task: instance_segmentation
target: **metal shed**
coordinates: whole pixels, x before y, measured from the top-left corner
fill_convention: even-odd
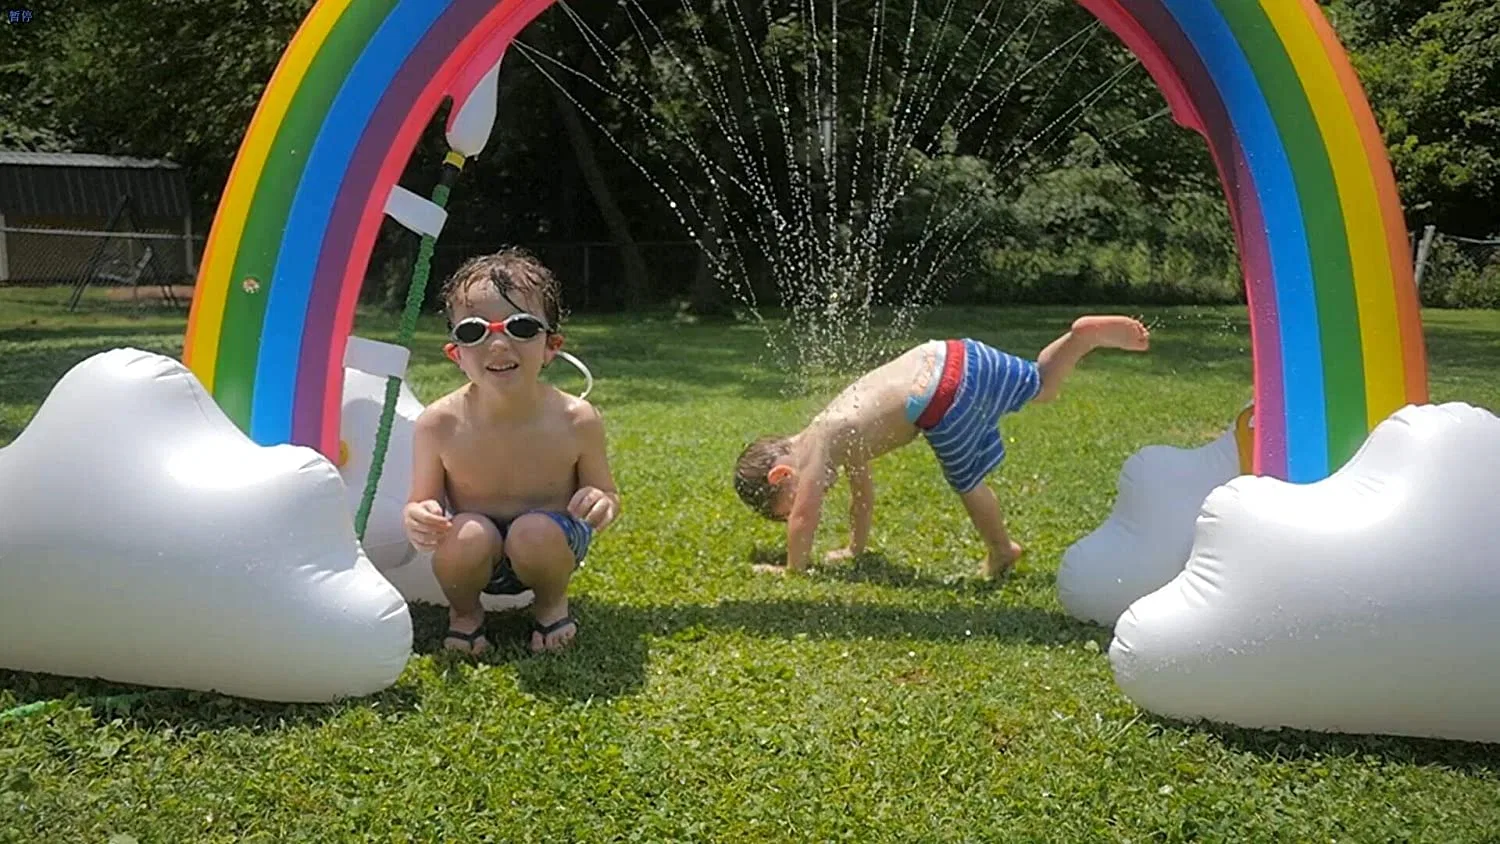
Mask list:
[[[89,154],[0,151],[0,282],[74,282],[103,256],[125,264],[135,259],[129,254],[149,249],[157,273],[186,280],[195,275],[191,204],[184,169],[170,161]]]

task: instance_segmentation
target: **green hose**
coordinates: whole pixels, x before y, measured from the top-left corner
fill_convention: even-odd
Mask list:
[[[374,453],[361,500],[355,519],[357,538],[363,542],[368,520],[383,469],[401,383],[401,377],[391,375],[387,380],[382,412],[377,430]],[[397,343],[404,347],[409,347],[425,296],[436,237],[423,234],[398,333]],[[432,194],[432,202],[441,208],[445,207],[452,187],[460,174],[465,158],[451,150],[446,157],[440,179]]]

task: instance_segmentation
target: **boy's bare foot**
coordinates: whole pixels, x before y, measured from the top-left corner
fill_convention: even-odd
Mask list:
[[[858,555],[851,549],[846,547],[827,552],[824,557],[824,563],[834,563],[852,560]]]
[[[993,579],[997,579],[1007,573],[1015,564],[1024,553],[1024,549],[1018,543],[1011,541],[1006,553],[1000,553],[991,549],[982,566],[981,572],[983,576]]]
[[[1149,330],[1137,320],[1123,316],[1085,316],[1075,320],[1071,327],[1072,333],[1095,347],[1115,348],[1132,351],[1144,351],[1148,349],[1150,336]]]
[[[481,654],[490,648],[484,627],[484,616],[482,611],[476,615],[458,615],[450,612],[449,628],[443,640],[443,649],[459,651],[471,655]]]
[[[578,630],[578,625],[569,612],[567,603],[565,598],[558,607],[534,608],[534,618],[530,646],[532,653],[553,652],[564,650],[574,639]]]

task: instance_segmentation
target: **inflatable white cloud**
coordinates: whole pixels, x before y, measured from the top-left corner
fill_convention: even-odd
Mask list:
[[[1118,684],[1139,706],[1163,716],[1253,726],[1500,742],[1500,517],[1500,419],[1480,408],[1457,403],[1406,407],[1376,427],[1360,452],[1334,475],[1317,483],[1298,486],[1267,477],[1241,476],[1214,491],[1204,503],[1190,561],[1172,582],[1133,603],[1118,621],[1109,654]]]
[[[1192,450],[1156,444],[1135,453],[1124,464],[1118,478],[1116,502],[1106,522],[1065,551],[1056,579],[1060,602],[1072,617],[1111,627],[1131,602],[1161,587],[1182,571],[1192,548],[1195,523],[1204,499],[1214,489],[1241,474],[1243,446],[1248,435],[1247,411],[1238,423],[1213,442]]]
[[[412,470],[412,442],[416,420],[425,408],[403,380],[399,385],[398,398],[389,433],[386,454],[363,536],[363,548],[371,561],[409,602],[446,606],[448,602],[433,572],[430,553],[417,551],[406,538],[401,515],[408,497]],[[402,347],[350,336],[345,356],[345,376],[342,403],[341,434],[346,454],[339,469],[346,488],[347,506],[352,519],[359,509],[373,461],[378,428],[386,392],[387,375],[404,376],[408,352]],[[492,612],[528,605],[534,595],[529,591],[513,596],[481,595],[481,605]]]
[[[324,701],[373,693],[395,683],[411,653],[412,627],[403,597],[370,564],[356,541],[340,478],[329,461],[307,447],[256,445],[226,417],[190,371],[171,358],[133,349],[116,349],[87,359],[63,376],[18,439],[0,451],[0,667],[163,687],[194,689],[273,701]]]

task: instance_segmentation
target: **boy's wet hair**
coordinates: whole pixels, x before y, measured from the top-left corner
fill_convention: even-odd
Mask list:
[[[445,315],[451,325],[456,307],[468,301],[468,294],[478,283],[490,282],[504,295],[534,293],[544,306],[542,316],[554,331],[560,330],[563,315],[561,305],[560,284],[549,268],[523,247],[509,247],[491,254],[472,257],[463,263],[444,284],[440,295]]]
[[[777,486],[768,481],[768,474],[779,461],[790,453],[790,438],[782,436],[764,436],[755,440],[746,447],[737,460],[734,478],[735,490],[741,500],[754,511],[769,519],[780,520],[772,511]]]

